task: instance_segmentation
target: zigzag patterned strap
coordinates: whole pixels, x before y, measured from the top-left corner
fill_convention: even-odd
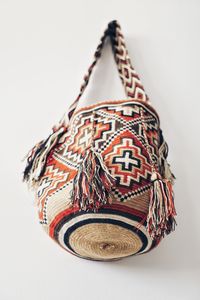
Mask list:
[[[75,101],[70,105],[68,115],[69,120],[74,112],[77,106],[79,100],[85,89],[88,84],[92,71],[98,60],[101,56],[102,51],[105,41],[106,37],[109,37],[111,42],[112,48],[117,66],[118,67],[119,75],[124,86],[126,94],[128,98],[135,98],[139,99],[143,101],[150,101],[146,93],[138,75],[133,67],[125,44],[124,37],[121,31],[121,28],[118,22],[115,20],[108,24],[108,26],[100,40],[100,42],[95,52],[94,56],[94,60],[90,66],[87,73],[84,77],[83,85],[82,83],[79,94]]]
[[[35,186],[43,174],[45,170],[46,162],[48,156],[50,152],[53,148],[58,142],[60,138],[63,134],[70,134],[67,129],[69,124],[69,121],[75,110],[77,106],[78,102],[86,87],[87,86],[93,69],[101,55],[102,50],[107,36],[109,37],[111,42],[112,48],[117,66],[118,67],[119,75],[125,88],[125,90],[127,97],[132,99],[136,98],[144,101],[148,101],[148,98],[140,81],[139,77],[132,66],[128,52],[125,45],[124,38],[121,32],[121,27],[117,21],[113,21],[109,23],[107,28],[104,33],[96,50],[93,63],[90,66],[87,73],[84,77],[84,81],[81,87],[80,92],[76,100],[72,104],[69,108],[69,111],[65,113],[59,123],[53,126],[52,131],[48,138],[41,141],[32,148],[27,155],[27,164],[24,173],[24,181],[27,181],[31,187]]]

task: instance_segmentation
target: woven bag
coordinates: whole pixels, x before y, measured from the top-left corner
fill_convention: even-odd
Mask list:
[[[174,231],[177,224],[175,219],[176,213],[174,202],[174,193],[172,187],[175,178],[167,161],[168,151],[168,145],[164,139],[158,114],[151,104],[137,73],[131,63],[119,23],[112,20],[104,32],[94,56],[94,60],[85,76],[78,97],[71,105],[58,124],[52,128],[52,131],[48,137],[37,144],[28,152],[23,178],[35,192],[35,203],[38,209],[39,221],[46,233],[63,248],[73,255],[86,259],[107,261],[116,260],[129,256],[146,253],[155,248],[165,236]],[[101,55],[105,40],[108,36],[111,43],[114,56],[127,97],[125,100],[111,100],[103,101],[81,108],[77,108],[77,104],[87,85],[93,69]]]

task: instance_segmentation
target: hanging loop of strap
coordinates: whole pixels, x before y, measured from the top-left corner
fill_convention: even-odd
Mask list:
[[[125,89],[126,95],[128,99],[139,99],[143,101],[150,101],[146,93],[138,75],[133,67],[125,44],[124,37],[121,31],[121,28],[117,20],[115,20],[109,23],[101,38],[94,55],[94,59],[87,72],[83,80],[78,97],[76,98],[74,102],[70,105],[68,113],[68,119],[70,120],[78,104],[79,100],[83,93],[89,82],[90,77],[94,67],[101,56],[102,51],[106,38],[109,36],[112,47],[112,49],[117,66],[120,78]]]

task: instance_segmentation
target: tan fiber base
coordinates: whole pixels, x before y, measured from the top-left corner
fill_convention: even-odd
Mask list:
[[[70,236],[69,242],[74,251],[80,255],[84,257],[88,257],[92,259],[102,259],[102,260],[119,258],[129,256],[139,251],[142,247],[142,243],[140,239],[137,234],[127,229],[117,225],[111,224],[87,224],[76,229]]]

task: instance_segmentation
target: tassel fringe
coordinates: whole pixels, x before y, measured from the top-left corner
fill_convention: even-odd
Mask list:
[[[166,159],[164,159],[164,178],[168,179],[172,184],[173,185],[176,178],[174,174],[172,172],[170,168],[170,164],[168,163]]]
[[[172,185],[173,185],[176,178],[174,174],[172,172],[170,168],[170,164],[167,162],[168,150],[168,145],[162,136],[163,141],[162,144],[159,149],[159,158],[160,172],[164,178],[165,178],[171,181]]]
[[[112,202],[111,188],[116,179],[111,175],[108,169],[104,163],[103,159],[100,153],[99,153],[92,147],[85,152],[83,160],[80,165],[77,173],[74,179],[73,188],[70,195],[71,197],[72,205],[78,207],[80,211],[82,210],[87,211],[91,209],[95,212],[98,208],[107,203],[111,204]]]
[[[175,230],[175,226],[177,225],[175,218],[177,214],[175,208],[174,201],[174,197],[172,187],[172,182],[166,178],[162,179],[161,175],[155,171],[152,174],[152,185],[150,193],[149,213],[147,219],[147,229],[151,237],[155,239],[163,237],[168,234]]]
[[[27,163],[23,174],[23,181],[27,182],[29,188],[35,188],[39,180],[43,174],[45,170],[45,166],[47,158],[50,152],[57,143],[59,139],[64,132],[66,132],[67,127],[65,127],[61,126],[56,129],[54,126],[53,131],[46,140],[43,140],[37,144],[32,148],[24,159],[24,160],[27,159]]]

